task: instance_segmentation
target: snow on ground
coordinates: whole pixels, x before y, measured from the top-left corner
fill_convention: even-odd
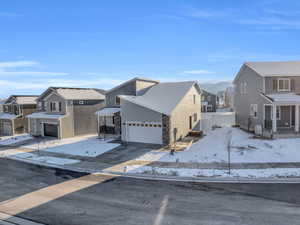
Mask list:
[[[256,178],[272,178],[278,177],[300,177],[300,170],[297,168],[286,168],[264,169],[233,169],[229,175],[228,170],[200,169],[196,169],[174,168],[163,168],[147,166],[127,166],[127,173],[137,173],[157,175],[179,176],[188,177],[233,177]]]
[[[88,135],[86,136],[80,136],[71,138],[61,139],[62,140],[56,139],[47,139],[39,143],[24,146],[24,147],[36,150],[41,150],[50,152],[81,156],[90,157],[94,157],[98,156],[119,146],[121,144],[107,143],[112,140],[102,140],[98,139],[96,135]]]
[[[80,162],[80,160],[69,159],[67,158],[62,158],[46,156],[39,156],[38,154],[28,153],[22,153],[14,155],[8,157],[10,158],[28,160],[35,161],[41,163],[53,164],[60,165],[72,164]]]
[[[33,139],[33,137],[32,137],[28,134],[19,134],[21,135],[9,136],[5,136],[0,138],[0,145],[9,145],[16,144],[16,143],[24,141]]]
[[[252,134],[243,131],[238,128],[226,127],[209,131],[206,136],[201,139],[197,142],[193,144],[187,149],[181,152],[177,152],[172,155],[168,152],[158,151],[152,151],[136,159],[139,160],[169,162],[194,162],[203,163],[226,162],[228,161],[228,146],[230,146],[230,150],[231,162],[236,163],[255,163],[278,162],[300,162],[300,138],[299,138],[268,140],[258,139],[254,139]]]

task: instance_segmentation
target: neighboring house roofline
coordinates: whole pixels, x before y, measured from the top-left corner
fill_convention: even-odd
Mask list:
[[[105,95],[106,91],[102,89],[92,88],[86,88],[64,87],[49,87],[40,95],[36,101],[38,101],[42,99],[47,98],[48,95],[51,95],[51,93],[55,93],[58,96],[65,100],[83,100],[85,99],[78,99],[76,98],[72,99],[66,98],[62,95],[57,92],[57,90],[63,89],[74,90],[79,90],[77,91],[84,90],[92,90],[97,92],[103,96],[103,100],[105,99]],[[97,98],[93,99],[91,98],[87,98],[86,100],[100,100]]]
[[[158,81],[145,78],[136,77],[120,84],[115,87],[114,87],[106,92],[106,94],[111,92],[128,84],[129,83],[130,83],[134,81],[144,81],[152,83],[156,83],[156,84],[160,82]]]
[[[34,97],[38,98],[40,96],[38,95],[12,95],[10,96],[5,100],[3,104],[10,104],[11,99],[19,97]]]

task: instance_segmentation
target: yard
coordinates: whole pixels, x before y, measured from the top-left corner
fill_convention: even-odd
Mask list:
[[[98,139],[97,135],[87,135],[85,136],[81,136],[63,139],[59,140],[60,139],[46,139],[37,143],[27,145],[23,146],[30,149],[63,154],[80,156],[89,157],[96,157],[119,146],[121,144],[109,143],[112,139],[104,140]]]
[[[193,144],[187,149],[181,152],[177,152],[172,155],[168,152],[162,151],[152,151],[142,156],[137,160],[149,160],[153,159],[163,162],[190,162],[203,163],[226,162],[228,161],[228,150],[230,150],[231,162],[234,163],[256,163],[279,162],[300,162],[300,139],[282,139],[270,140],[254,139],[252,134],[247,133],[237,128],[225,127],[209,131],[206,136],[201,139],[197,142]]]

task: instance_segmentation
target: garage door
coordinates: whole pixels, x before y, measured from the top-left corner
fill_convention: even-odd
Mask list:
[[[44,136],[47,136],[58,137],[58,125],[56,124],[49,124],[45,123],[44,126]]]
[[[130,123],[126,123],[125,136],[126,141],[131,142],[149,143],[158,144],[162,144],[162,126],[161,124],[153,123],[139,123],[134,122]]]
[[[12,135],[12,126],[11,122],[2,122],[1,125],[1,135],[7,136]]]

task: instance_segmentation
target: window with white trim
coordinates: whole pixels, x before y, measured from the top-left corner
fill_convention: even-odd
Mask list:
[[[256,119],[257,115],[257,104],[251,104],[250,107],[250,116],[255,117]]]
[[[278,92],[290,91],[290,79],[286,78],[282,78],[278,79]]]
[[[50,102],[50,111],[53,112],[58,112],[62,111],[62,106],[61,102]]]
[[[242,94],[246,94],[247,92],[247,82],[241,82],[240,87],[240,93]]]

